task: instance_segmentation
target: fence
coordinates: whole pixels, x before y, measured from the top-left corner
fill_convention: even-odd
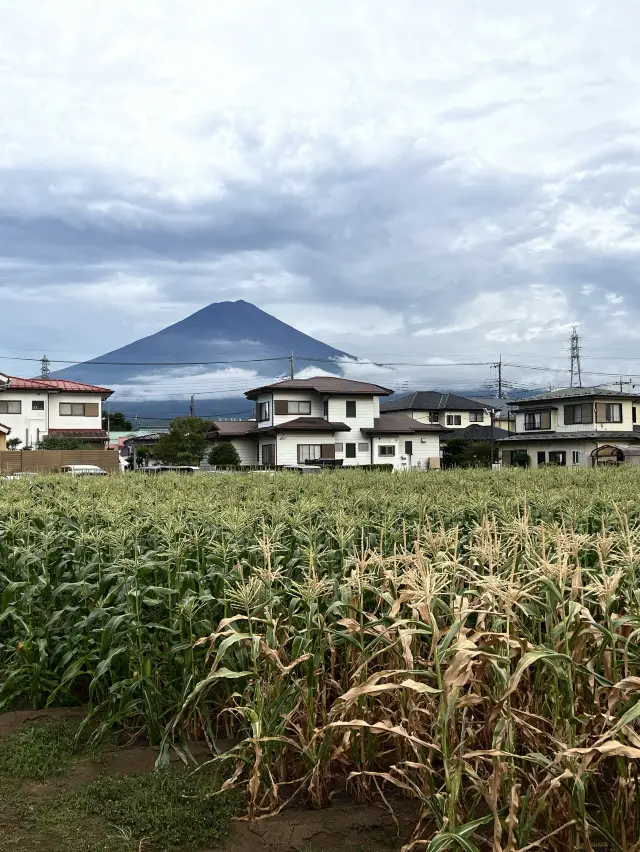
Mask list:
[[[54,472],[64,465],[79,464],[87,464],[96,465],[108,472],[119,472],[119,454],[117,450],[97,450],[42,450],[20,451],[0,451],[0,472],[7,473],[13,473],[22,471],[37,472]]]

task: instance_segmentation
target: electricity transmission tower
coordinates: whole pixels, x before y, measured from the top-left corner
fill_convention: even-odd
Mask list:
[[[574,325],[571,337],[570,348],[570,388],[582,387],[581,366],[580,354],[581,352],[580,339],[576,328]]]
[[[50,362],[47,356],[45,354],[41,360],[41,376],[40,374],[41,379],[50,379]]]

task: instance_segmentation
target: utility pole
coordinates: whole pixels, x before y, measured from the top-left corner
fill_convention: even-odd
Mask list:
[[[495,440],[494,436],[495,420],[495,409],[492,408],[490,411],[490,468],[493,468],[494,460],[494,450]]]
[[[47,356],[43,355],[41,362],[41,371],[40,378],[46,380],[50,378],[50,362]]]
[[[499,360],[497,365],[498,373],[498,393],[497,395],[499,399],[503,399],[503,392],[502,369],[502,357],[500,353]]]
[[[580,352],[581,354],[580,339],[576,328],[574,325],[571,337],[570,348],[570,388],[582,387],[581,367]]]
[[[190,417],[194,417],[195,415],[195,396],[191,394],[190,401],[190,405],[189,409],[190,413]]]
[[[295,368],[295,361],[293,352],[292,352],[289,358],[290,370],[290,379],[294,380]]]

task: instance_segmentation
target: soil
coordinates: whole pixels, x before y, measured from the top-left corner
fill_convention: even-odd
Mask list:
[[[399,849],[409,836],[416,819],[416,803],[401,801],[393,803],[398,826],[387,810],[379,807],[342,801],[324,810],[316,811],[291,808],[273,817],[256,821],[236,820],[232,825],[229,839],[222,845],[202,852],[321,852],[386,852]],[[36,803],[46,797],[71,791],[107,775],[128,775],[153,771],[158,752],[151,746],[133,745],[91,757],[79,757],[64,774],[41,781],[24,782],[19,789],[20,805],[10,785],[0,783],[0,852],[35,852],[41,850],[64,852],[54,838],[34,835],[33,827],[26,825],[25,815],[31,808],[23,803]],[[14,733],[27,723],[57,720],[79,721],[85,713],[81,708],[58,708],[41,711],[17,711],[0,715],[0,736]],[[97,820],[87,820],[86,832],[98,840],[105,829]],[[201,744],[194,744],[192,750],[197,758],[202,749]]]

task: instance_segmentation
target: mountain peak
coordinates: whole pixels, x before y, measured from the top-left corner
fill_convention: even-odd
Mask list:
[[[212,303],[167,327],[155,333],[93,359],[56,372],[54,377],[88,381],[110,387],[127,384],[129,397],[135,390],[135,382],[144,387],[150,376],[162,376],[182,369],[180,365],[191,364],[195,372],[183,378],[184,394],[190,393],[189,380],[200,373],[209,374],[221,368],[228,369],[236,366],[245,370],[250,369],[251,362],[272,362],[269,367],[276,375],[288,369],[288,357],[294,352],[300,369],[314,366],[339,375],[343,372],[333,361],[348,354],[299,331],[249,302],[240,299]]]

